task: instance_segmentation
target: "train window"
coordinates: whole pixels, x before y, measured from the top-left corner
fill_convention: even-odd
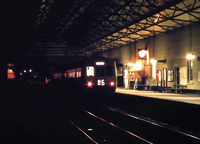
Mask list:
[[[76,71],[76,77],[79,78],[81,77],[81,68],[77,68]]]
[[[104,67],[96,67],[96,74],[97,78],[99,76],[105,76],[105,71]]]
[[[62,77],[62,73],[58,72],[57,72],[53,74],[53,79],[61,79]]]
[[[106,69],[106,75],[109,76],[113,76],[113,67],[111,66],[107,66]]]
[[[68,78],[75,78],[75,69],[70,69],[72,70],[68,70]]]
[[[8,68],[7,73],[7,78],[10,79],[14,79],[15,78],[15,74],[14,74],[13,70]]]
[[[64,78],[68,78],[68,71],[66,70],[64,74]]]
[[[86,69],[86,76],[89,77],[94,76],[94,67],[92,66],[87,66]]]

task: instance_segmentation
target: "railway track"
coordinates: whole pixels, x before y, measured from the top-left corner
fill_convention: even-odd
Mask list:
[[[76,117],[72,117],[67,120],[81,133],[86,137],[93,143],[97,144],[106,143],[112,144],[113,143],[118,144],[125,143],[130,144],[134,143],[139,144],[137,143],[156,144],[170,144],[174,143],[179,144],[195,144],[200,143],[200,139],[199,137],[183,131],[178,128],[165,123],[160,122],[141,116],[136,115],[120,109],[115,107],[113,107],[106,105],[94,105],[90,106],[76,108],[76,114],[80,116],[80,120]]]

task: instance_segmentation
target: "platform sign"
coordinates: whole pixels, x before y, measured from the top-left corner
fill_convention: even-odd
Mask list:
[[[161,80],[162,75],[161,70],[158,70],[157,73],[157,82],[160,82]]]

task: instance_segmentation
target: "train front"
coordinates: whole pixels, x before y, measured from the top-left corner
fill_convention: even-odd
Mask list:
[[[102,93],[106,94],[110,94],[115,92],[116,88],[116,66],[115,61],[108,59],[97,59],[89,61],[86,65],[86,81],[87,89],[88,91],[92,91],[98,94],[102,94]]]

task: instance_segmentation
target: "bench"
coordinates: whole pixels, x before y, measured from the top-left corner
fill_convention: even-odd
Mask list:
[[[175,93],[183,93],[183,91],[187,86],[188,85],[183,85],[176,84],[172,85],[175,87]]]
[[[151,90],[153,91],[166,92],[170,92],[171,90],[170,91],[171,87],[167,87],[155,86],[151,86]]]
[[[138,90],[147,90],[151,87],[148,85],[134,85],[134,88]]]

